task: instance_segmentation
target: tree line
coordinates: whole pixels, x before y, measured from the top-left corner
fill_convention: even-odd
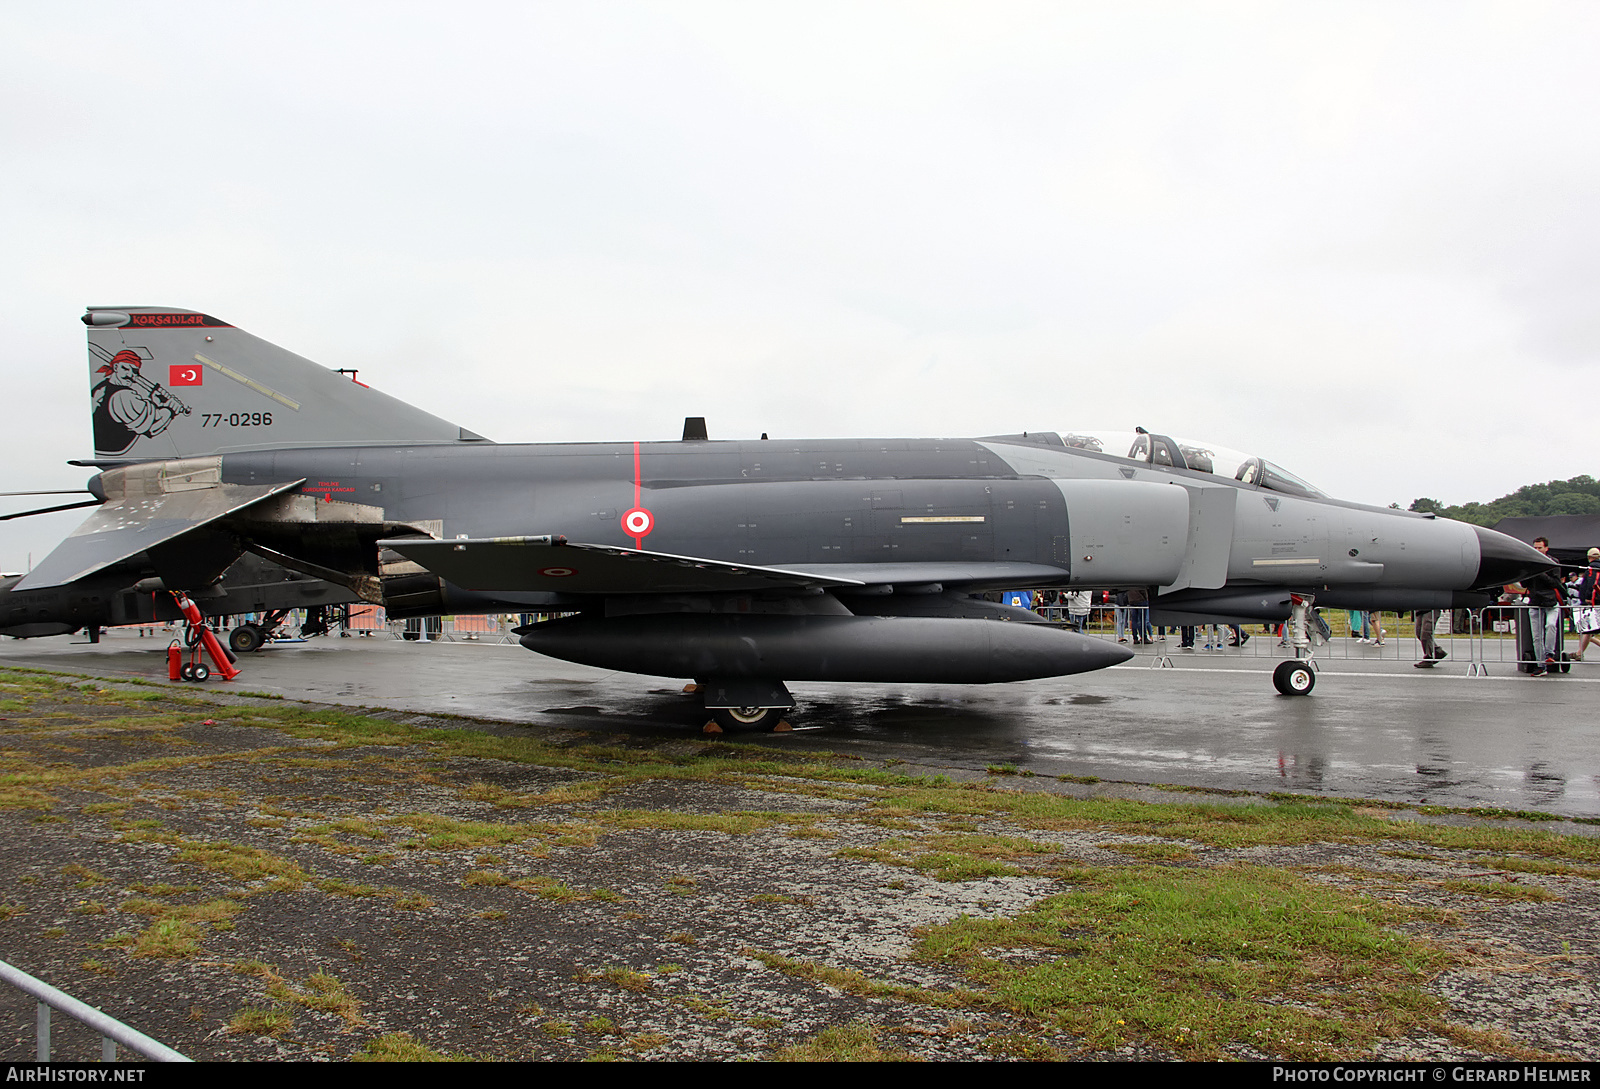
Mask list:
[[[1526,485],[1514,492],[1487,503],[1472,502],[1449,507],[1435,499],[1423,497],[1414,500],[1407,509],[1417,512],[1434,513],[1439,516],[1489,527],[1503,518],[1600,514],[1600,482],[1587,475],[1579,475],[1568,480]]]

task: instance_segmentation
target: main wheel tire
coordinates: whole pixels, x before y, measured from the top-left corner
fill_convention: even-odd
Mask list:
[[[245,624],[233,629],[229,636],[229,646],[236,653],[249,653],[258,650],[264,643],[264,631],[254,624]]]
[[[711,712],[716,722],[727,732],[769,732],[783,719],[786,709],[782,708],[715,708]]]
[[[203,682],[209,679],[210,673],[210,668],[203,663],[197,663],[192,667],[190,679],[196,682]]]
[[[1287,696],[1298,696],[1310,694],[1315,684],[1315,674],[1307,663],[1297,660],[1288,660],[1280,663],[1275,669],[1273,675],[1273,682],[1279,692]]]

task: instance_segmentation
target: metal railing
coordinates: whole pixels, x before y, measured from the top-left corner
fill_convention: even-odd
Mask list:
[[[519,614],[459,614],[450,616],[388,621],[387,629],[395,639],[406,639],[416,641],[473,642],[517,645],[520,639],[512,631],[523,623]],[[526,613],[531,622],[540,622],[566,613]]]
[[[37,1018],[36,1061],[47,1062],[51,1060],[51,1011],[58,1010],[100,1034],[102,1039],[101,1061],[116,1062],[118,1044],[145,1058],[161,1062],[192,1062],[187,1056],[153,1039],[8,963],[0,961],[0,978],[35,998],[37,1002]]]
[[[1341,609],[1318,609],[1312,622],[1312,658],[1330,661],[1465,664],[1468,676],[1490,676],[1492,664],[1529,669],[1535,664],[1523,633],[1532,606],[1512,603],[1495,605],[1479,610],[1438,610],[1432,641],[1444,656],[1424,659],[1413,612],[1352,612]],[[1165,667],[1191,655],[1278,659],[1294,657],[1280,625],[1264,622],[1241,625],[1193,625],[1191,638],[1185,641],[1183,628],[1150,626],[1148,606],[1094,606],[1082,630],[1089,636],[1122,642],[1138,650],[1137,640],[1147,637],[1152,667]],[[1569,668],[1581,664],[1574,656],[1580,635],[1573,627],[1573,609],[1563,605],[1556,649],[1567,656],[1560,662]],[[1066,606],[1046,606],[1035,610],[1048,621],[1072,627]]]
[[[1475,675],[1488,675],[1490,664],[1514,666],[1525,672],[1545,667],[1551,657],[1562,673],[1584,663],[1575,657],[1576,647],[1582,644],[1582,633],[1576,627],[1576,610],[1565,604],[1556,609],[1536,609],[1540,616],[1534,617],[1536,607],[1526,604],[1496,604],[1474,613],[1476,648],[1474,656]],[[1546,622],[1548,631],[1552,619],[1548,614],[1553,611],[1559,614],[1553,618],[1554,633],[1544,661],[1536,657],[1531,629],[1534,623]],[[1599,642],[1600,633],[1593,633]]]
[[[345,629],[350,634],[371,635],[378,632],[387,632],[389,627],[384,608],[370,604],[355,604],[349,607]]]

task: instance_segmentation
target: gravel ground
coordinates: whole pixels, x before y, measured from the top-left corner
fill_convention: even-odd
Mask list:
[[[309,706],[94,684],[29,695],[26,684],[0,687],[5,801],[0,811],[0,957],[199,1060],[346,1059],[403,1035],[442,1054],[507,1059],[765,1059],[797,1045],[854,1037],[879,1053],[928,1059],[1176,1057],[1137,1042],[1108,1052],[990,1005],[933,1005],[915,994],[971,987],[957,969],[916,956],[918,929],[965,917],[1009,917],[1062,888],[1062,864],[1128,865],[1117,846],[1158,841],[1094,828],[1041,832],[982,815],[959,822],[967,834],[1024,836],[1056,846],[1048,872],[1027,862],[958,881],[893,860],[884,847],[950,833],[949,819],[904,814],[888,821],[873,807],[883,788],[762,771],[733,782],[654,777],[599,791],[603,772],[437,750],[421,743],[341,745],[255,721],[252,708]],[[1426,988],[1448,1005],[1449,1035],[1384,1039],[1366,1056],[1380,1059],[1600,1057],[1596,985],[1596,882],[1584,872],[1485,874],[1475,851],[1400,850],[1392,843],[1195,849],[1182,865],[1281,867],[1385,902],[1431,909],[1403,926],[1451,955]],[[688,759],[713,747],[698,739],[652,741],[388,713],[387,719],[570,747],[588,745]],[[33,1001],[7,988],[0,996],[0,1035],[7,1060],[32,1057]],[[1146,787],[993,777],[1007,788],[1194,802]],[[57,1057],[93,1059],[99,1044],[85,1029],[57,1018]],[[1444,882],[1492,878],[1529,898],[1479,895]],[[1554,822],[1540,827],[1584,836],[1592,827]]]

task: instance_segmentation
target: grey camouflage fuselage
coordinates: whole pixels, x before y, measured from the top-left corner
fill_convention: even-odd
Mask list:
[[[1472,591],[1540,568],[1544,559],[1510,538],[1444,519],[1332,500],[1256,458],[1231,477],[1213,472],[1213,452],[1140,431],[1127,457],[1103,453],[1097,440],[1048,432],[987,438],[707,441],[690,429],[682,442],[498,445],[203,314],[159,308],[92,308],[88,315],[92,379],[114,362],[143,375],[137,393],[184,412],[134,437],[126,450],[99,450],[101,508],[29,577],[37,586],[73,581],[144,549],[171,585],[203,585],[244,549],[345,586],[399,615],[468,611],[532,611],[577,614],[524,632],[529,649],[612,668],[696,678],[731,699],[785,701],[781,679],[998,681],[1079,672],[1126,660],[1126,650],[1039,623],[1033,613],[978,599],[978,592],[1006,588],[1146,588],[1156,623],[1285,618],[1293,594],[1354,608],[1438,608],[1478,601]],[[160,383],[183,386],[181,401]]]

